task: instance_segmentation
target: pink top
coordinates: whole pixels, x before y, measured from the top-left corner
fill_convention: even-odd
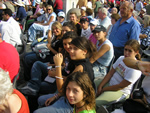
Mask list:
[[[90,42],[91,41],[95,46],[97,42],[97,39],[94,37],[93,33],[92,33],[89,38]]]

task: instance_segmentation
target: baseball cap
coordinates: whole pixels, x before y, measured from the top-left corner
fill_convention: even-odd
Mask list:
[[[101,31],[106,32],[106,28],[104,26],[100,25],[99,25],[97,26],[96,26],[94,30],[92,32],[98,31],[99,33]]]
[[[89,19],[85,16],[84,16],[80,18],[80,22],[86,21],[89,22]]]
[[[140,9],[146,13],[146,9],[144,8]]]
[[[82,6],[81,9],[85,11],[86,11],[86,7]]]
[[[98,23],[97,19],[92,19],[90,22],[90,24],[94,25],[98,25]]]
[[[58,13],[59,18],[60,17],[64,17],[65,19],[65,13],[61,11],[61,12]]]

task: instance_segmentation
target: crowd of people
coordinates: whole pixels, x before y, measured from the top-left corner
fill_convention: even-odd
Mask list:
[[[144,105],[147,110],[150,110],[150,91],[149,87],[150,69],[150,63],[141,61],[141,57],[140,50],[150,50],[150,16],[146,7],[150,7],[149,1],[135,0],[136,1],[120,0],[78,0],[76,7],[67,12],[63,12],[63,0],[41,0],[25,0],[9,1],[5,0],[0,2],[0,65],[0,86],[1,90],[0,95],[0,112],[17,113],[59,113],[95,113],[98,108],[102,106],[106,106],[119,101],[124,101],[129,98],[132,93],[134,85],[141,77],[142,73],[146,76],[142,82],[141,86],[145,93],[145,99],[141,101],[133,98],[133,100]],[[27,37],[26,45],[32,44],[32,52],[25,53],[23,59],[18,58],[23,44],[22,34]],[[17,75],[21,70],[23,68],[23,77],[26,84],[22,83],[24,86],[13,88],[14,81],[15,81]],[[34,51],[33,44],[37,47],[41,44],[46,44],[47,54],[40,50],[41,54]],[[40,32],[42,35],[40,38],[37,36]],[[20,62],[22,62],[24,66],[20,67]],[[66,15],[69,16],[68,21]],[[25,95],[28,97],[26,101]]]

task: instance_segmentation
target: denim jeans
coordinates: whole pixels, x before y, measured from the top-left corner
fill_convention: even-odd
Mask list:
[[[99,78],[104,78],[104,77],[107,73],[107,67],[102,65],[96,61],[96,62],[93,63],[93,68],[95,79],[101,77]]]
[[[70,105],[68,101],[65,97],[60,97],[56,102],[51,105],[46,107],[40,108],[34,111],[33,113],[73,113],[73,107],[71,106]],[[46,100],[51,97],[55,95],[54,94],[50,94],[48,95],[40,96],[38,100],[39,105],[42,106],[44,105]]]
[[[48,63],[43,63],[39,61],[36,61],[33,65],[31,71],[31,80],[29,80],[29,82],[27,84],[28,86],[34,89],[38,92],[40,91],[40,94],[43,94],[54,93],[56,90],[57,89],[56,84],[55,82],[50,84],[51,83],[43,82],[42,82],[47,75],[48,75],[47,64]]]
[[[36,32],[37,30],[42,31],[43,31],[43,36],[46,36],[46,33],[48,29],[49,25],[46,26],[35,23],[33,24],[32,24],[28,30],[29,39],[27,40],[32,41],[34,41],[36,38]]]
[[[30,80],[31,77],[30,74],[33,63],[38,60],[38,59],[37,55],[33,52],[29,52],[31,53],[27,53],[24,57],[24,71],[25,69],[24,74],[25,80]]]

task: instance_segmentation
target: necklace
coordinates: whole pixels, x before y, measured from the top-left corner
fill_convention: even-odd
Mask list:
[[[75,106],[75,111],[77,111],[81,108],[85,106],[83,105],[79,107]]]

